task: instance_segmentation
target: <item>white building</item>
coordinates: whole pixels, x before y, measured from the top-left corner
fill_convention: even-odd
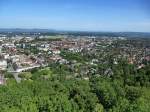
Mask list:
[[[7,61],[5,60],[0,60],[0,70],[5,70],[7,67]]]

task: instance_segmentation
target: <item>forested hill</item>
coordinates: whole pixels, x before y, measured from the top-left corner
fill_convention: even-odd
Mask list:
[[[64,66],[62,65],[50,65],[46,68],[35,69],[29,72],[22,73],[18,76],[22,78],[22,83],[16,83],[14,79],[11,74],[7,73],[4,75],[7,79],[7,85],[0,86],[0,111],[3,112],[149,112],[150,108],[150,87],[149,89],[150,81],[150,65],[142,69],[135,70],[133,66],[126,64],[121,63],[117,66],[114,66],[113,69],[115,73],[112,77],[100,76],[90,75],[89,80],[82,78],[82,75],[77,78],[72,77],[73,73]]]

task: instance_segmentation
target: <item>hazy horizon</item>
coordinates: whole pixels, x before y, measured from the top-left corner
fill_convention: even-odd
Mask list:
[[[52,0],[2,0],[0,2],[0,28],[11,28],[34,29],[52,29],[56,30],[75,31],[93,31],[116,32],[150,32],[150,20],[149,7],[150,1],[148,0],[127,0],[123,1],[119,0],[79,0],[62,0],[60,1]]]

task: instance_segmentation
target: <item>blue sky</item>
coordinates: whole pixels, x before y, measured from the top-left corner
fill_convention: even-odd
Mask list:
[[[61,30],[72,30],[93,31],[135,31],[150,32],[150,0],[0,0],[0,28],[47,28]]]

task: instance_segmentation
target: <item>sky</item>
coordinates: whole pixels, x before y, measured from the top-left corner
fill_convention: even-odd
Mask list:
[[[90,31],[125,31],[146,32],[150,32],[150,0],[0,0],[0,28],[35,28],[46,29],[67,30]]]

